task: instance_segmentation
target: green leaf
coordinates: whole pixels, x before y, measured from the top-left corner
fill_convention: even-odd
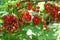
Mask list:
[[[43,30],[43,24],[44,26],[43,22],[40,22],[38,25],[39,28],[40,26],[40,30]]]
[[[1,17],[0,19],[0,23],[4,23],[3,19]]]
[[[38,40],[38,37],[33,35],[32,36],[32,40]]]

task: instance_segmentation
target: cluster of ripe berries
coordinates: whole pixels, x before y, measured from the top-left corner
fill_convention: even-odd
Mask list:
[[[28,2],[27,7],[27,8],[29,11],[32,7],[32,3],[30,2]]]
[[[31,20],[31,14],[30,16],[29,12],[25,12],[22,10],[20,10],[21,15],[18,20],[20,25],[24,24],[23,23],[24,18],[27,22]]]
[[[46,13],[50,13],[50,14],[52,17],[55,22],[57,19],[60,20],[60,11],[59,7],[54,4],[46,3],[44,5]]]
[[[33,11],[38,12],[40,11],[39,9],[41,8],[38,6],[37,7],[34,7],[32,6],[32,3],[31,2],[28,2],[27,9],[30,10],[32,9]],[[33,8],[32,8],[33,7]]]
[[[14,30],[14,31],[18,29],[17,17],[16,19],[13,14],[9,14],[11,15],[5,15],[1,18],[4,20],[4,26],[3,24],[4,28],[8,30],[8,32],[10,32]]]
[[[40,8],[41,7],[37,6],[31,9],[35,12],[40,12],[39,8],[40,10]]]
[[[27,9],[30,10],[32,9],[34,12],[39,12],[40,10],[39,11],[40,7],[39,6],[35,7],[33,7],[31,2],[28,2],[27,5]],[[18,7],[22,5],[20,4],[22,3],[18,2],[16,3],[16,7]]]

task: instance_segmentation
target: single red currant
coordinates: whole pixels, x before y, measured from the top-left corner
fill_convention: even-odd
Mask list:
[[[16,5],[17,7],[20,6],[20,2],[17,2]]]

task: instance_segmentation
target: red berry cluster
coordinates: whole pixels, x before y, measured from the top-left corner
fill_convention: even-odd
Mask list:
[[[31,19],[31,14],[30,16],[29,12],[25,12],[22,10],[20,11],[23,19],[24,18],[27,20],[25,21],[30,21]]]
[[[28,11],[27,13],[26,11],[25,16],[26,21],[30,21],[31,20],[31,16]]]
[[[17,7],[21,5],[20,2],[17,2],[16,5]]]
[[[32,11],[39,12],[40,10],[39,11],[40,7],[38,6],[31,9],[34,10]]]
[[[50,5],[52,4],[48,3],[45,3],[44,5],[46,13],[49,13],[50,11]]]
[[[46,13],[51,13],[51,15],[54,21],[56,21],[57,18],[60,19],[59,17],[60,17],[58,12],[59,10],[58,6],[57,6],[54,4],[47,3],[45,4],[44,5]]]
[[[44,20],[44,26],[46,30],[48,30],[47,21]]]
[[[32,20],[35,25],[38,25],[40,21],[41,23],[42,19],[41,17],[40,17],[36,14],[35,14],[33,19]]]
[[[27,8],[29,11],[32,7],[32,3],[30,2],[28,2],[27,7]]]
[[[23,13],[22,11],[22,16],[18,18],[18,22],[20,26],[21,25],[23,24],[23,20],[24,18],[27,22],[31,20],[31,14],[30,16],[29,12],[28,12]]]
[[[58,7],[54,4],[52,4],[50,10],[51,8],[51,16],[52,16],[54,20],[56,20],[58,13],[57,14],[58,10]]]
[[[14,31],[18,29],[18,25],[17,20],[14,16],[15,15],[11,14],[9,15],[5,15],[2,17],[4,21],[4,28],[5,28],[9,31],[7,32],[11,32],[13,29]]]
[[[20,10],[21,15],[24,19],[25,15],[25,11],[24,10]]]
[[[18,24],[21,25],[23,24],[23,21],[21,16],[19,19],[18,17]]]

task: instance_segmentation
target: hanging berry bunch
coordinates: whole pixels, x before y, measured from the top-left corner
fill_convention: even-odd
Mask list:
[[[40,12],[39,8],[40,10],[40,8],[41,7],[37,6],[31,9],[35,12]]]
[[[32,20],[35,25],[38,25],[41,21],[42,23],[42,18],[40,17],[36,14],[35,14]]]
[[[27,7],[27,8],[29,11],[32,7],[32,3],[30,2],[28,2]]]
[[[55,21],[57,17],[58,12],[57,14],[58,10],[58,7],[56,5],[52,4],[51,9],[51,15]]]
[[[30,21],[31,20],[31,16],[29,12],[28,11],[26,12],[22,10],[20,10],[21,14],[21,17],[25,19],[26,21]]]
[[[31,20],[31,16],[28,11],[27,13],[26,11],[25,16],[26,21],[30,21]]]
[[[59,16],[58,10],[59,12],[59,7],[54,4],[46,3],[44,5],[46,13],[50,13],[50,15],[51,15],[53,20],[56,21],[57,21],[57,18],[59,20],[58,14]]]
[[[46,13],[49,13],[50,11],[50,5],[52,4],[48,3],[45,3],[44,6]]]
[[[4,21],[4,28],[8,30],[8,32],[12,32],[13,29],[14,31],[18,29],[17,17],[16,19],[15,16],[12,14],[9,15],[5,15],[2,17]]]
[[[44,19],[44,26],[47,31],[48,29],[47,21],[45,21]]]

